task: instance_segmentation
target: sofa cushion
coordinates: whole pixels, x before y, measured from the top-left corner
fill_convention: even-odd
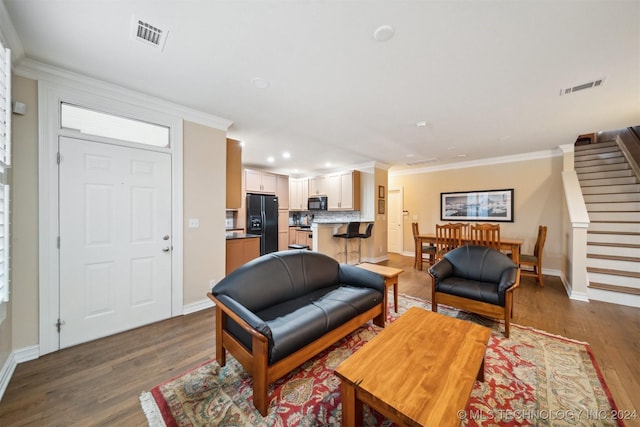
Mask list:
[[[500,283],[503,272],[507,269],[512,268],[517,268],[510,258],[500,252],[488,247],[482,246],[467,245],[458,248],[445,254],[444,258],[452,264],[453,268],[452,275],[472,280],[483,282],[491,282]]]
[[[474,280],[465,279],[453,276],[440,281],[436,286],[436,291],[465,298],[488,303],[495,305],[504,305],[500,300],[498,290],[498,283],[482,282]]]
[[[269,345],[269,364],[273,364],[315,340],[358,315],[368,310],[381,302],[382,294],[374,289],[354,287],[346,285],[335,285],[326,288],[320,289],[298,298],[278,304],[255,313],[260,318],[264,321],[270,330]],[[229,332],[236,336],[247,349],[251,350],[251,336],[229,318],[226,325]]]

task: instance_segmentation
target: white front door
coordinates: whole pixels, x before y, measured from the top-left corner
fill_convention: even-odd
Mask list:
[[[403,253],[403,230],[402,191],[399,189],[389,189],[388,196],[389,209],[388,230],[388,252]]]
[[[171,154],[61,137],[59,147],[61,158],[59,169],[60,300],[60,349],[171,317],[172,256],[171,248]]]

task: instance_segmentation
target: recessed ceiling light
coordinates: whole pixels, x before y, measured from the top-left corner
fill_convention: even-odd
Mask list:
[[[394,29],[392,26],[388,25],[383,25],[374,30],[373,37],[376,41],[382,42],[387,41],[393,37],[394,33]]]
[[[462,158],[467,157],[467,154],[458,154],[457,156],[458,158]]]
[[[458,147],[452,146],[451,146],[446,149],[448,150],[453,150],[457,148]]]
[[[291,157],[290,153],[288,152],[283,152],[282,155],[283,158],[288,159]]]
[[[275,160],[276,159],[272,156],[269,156],[267,159],[267,160],[269,163],[273,163]]]
[[[406,157],[411,158],[415,157],[415,154],[407,154]]]
[[[332,166],[331,162],[326,162],[325,165],[327,167],[331,167]]]
[[[416,126],[419,127],[425,127],[427,126],[427,122],[425,121],[418,121],[417,123],[416,121]]]
[[[265,89],[269,87],[270,83],[267,79],[258,77],[259,78],[252,78],[251,82],[253,86],[259,89]]]

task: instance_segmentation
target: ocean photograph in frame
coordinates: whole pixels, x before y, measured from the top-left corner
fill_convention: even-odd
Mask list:
[[[504,189],[502,190],[470,191],[460,192],[441,193],[441,220],[446,221],[479,221],[502,222],[514,222],[514,189]]]

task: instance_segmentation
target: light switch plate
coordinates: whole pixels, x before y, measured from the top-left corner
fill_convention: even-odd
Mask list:
[[[199,228],[199,219],[195,218],[190,218],[188,222],[188,227],[191,228]]]

